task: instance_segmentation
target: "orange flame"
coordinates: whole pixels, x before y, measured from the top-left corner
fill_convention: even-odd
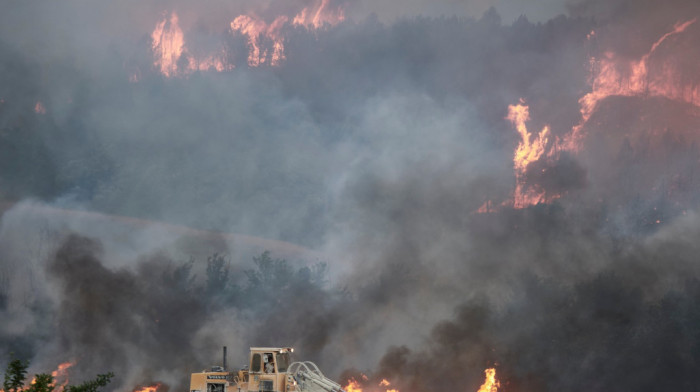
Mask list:
[[[519,144],[514,153],[513,161],[516,178],[516,187],[513,198],[513,204],[514,208],[522,208],[540,203],[545,201],[545,192],[538,192],[526,186],[524,178],[528,165],[538,160],[547,152],[547,157],[552,157],[556,150],[556,143],[549,144],[549,127],[545,126],[539,133],[535,139],[531,140],[531,135],[527,129],[526,122],[530,120],[529,113],[529,108],[521,98],[519,105],[509,105],[507,118],[516,128],[521,138]],[[488,204],[479,209],[480,210],[485,207],[488,212]]]
[[[53,384],[55,392],[63,392],[69,381],[67,369],[73,366],[75,363],[70,362],[66,362],[58,365],[57,369],[51,372],[51,376],[55,379]],[[30,381],[29,385],[32,385],[36,384],[36,376]],[[29,389],[29,386],[25,386],[19,390],[21,391],[25,391]],[[60,384],[58,384],[59,379],[62,379]],[[0,392],[4,392],[4,389],[0,389]]]
[[[378,386],[384,388],[380,389],[370,386],[368,387],[370,391],[375,392],[383,391],[384,392],[401,392],[397,389],[391,389],[387,388],[392,384],[388,380],[383,379],[379,382]],[[363,392],[363,387],[355,379],[351,379],[348,383],[348,385],[343,389],[347,392]],[[362,375],[363,380],[367,381],[368,379],[367,375]]]
[[[155,59],[154,65],[164,76],[169,77],[181,74],[186,75],[198,70],[203,71],[215,70],[219,72],[235,68],[233,64],[229,64],[224,61],[225,57],[225,52],[211,54],[203,58],[198,59],[187,51],[184,38],[184,34],[179,24],[179,19],[177,14],[172,12],[169,19],[165,18],[157,24],[151,35],[152,43],[152,48]],[[130,82],[135,83],[140,79],[138,73],[135,73],[130,76]]]
[[[329,0],[321,0],[320,2],[316,1],[317,6],[315,12],[311,10],[314,8],[306,7],[294,17],[293,22],[296,25],[308,26],[310,25],[316,28],[320,28],[325,24],[333,25],[341,22],[345,19],[343,7],[339,7],[333,10],[329,5]]]
[[[179,19],[176,13],[172,12],[169,20],[165,18],[157,24],[151,35],[152,41],[152,48],[156,57],[155,64],[159,69],[161,73],[167,77],[177,74],[178,62],[183,53],[184,43],[184,35],[179,25]]]
[[[133,392],[158,392],[156,391],[160,388],[162,384],[160,383],[157,383],[150,385],[140,388],[136,387],[138,388],[133,389]]]
[[[485,375],[485,380],[477,392],[496,392],[500,386],[500,382],[496,378],[496,373],[495,368],[491,368],[484,371]]]
[[[283,27],[289,23],[311,29],[339,23],[345,19],[343,7],[337,6],[332,6],[329,0],[316,0],[314,5],[303,9],[292,18],[284,15],[278,16],[270,23],[255,15],[239,15],[229,23],[230,31],[239,33],[247,37],[248,51],[247,62],[249,66],[256,67],[266,64],[277,67],[285,58]],[[234,65],[226,61],[227,57],[225,51],[198,58],[189,53],[186,47],[185,36],[180,26],[178,15],[174,12],[157,23],[151,35],[152,43],[152,50],[155,58],[154,65],[159,72],[167,77],[186,75],[196,71],[208,71],[212,70],[220,72],[233,69]],[[135,83],[140,80],[140,74],[132,73],[129,77],[130,82]]]
[[[232,30],[248,36],[248,44],[249,48],[248,61],[249,66],[256,67],[266,62],[268,58],[269,54],[267,50],[261,50],[261,38],[265,37],[273,41],[273,52],[269,61],[271,65],[279,65],[280,61],[284,60],[284,49],[283,40],[281,34],[281,29],[288,20],[287,16],[279,16],[269,25],[261,19],[247,15],[240,15],[233,20],[230,25]]]
[[[62,392],[69,383],[68,372],[67,370],[76,363],[70,362],[65,362],[60,364],[59,364],[57,369],[50,374],[54,377],[54,382],[56,386],[55,392]],[[58,384],[59,379],[63,379],[62,382]]]
[[[351,379],[350,381],[349,379],[348,385],[343,389],[347,392],[362,392],[362,389],[360,385],[355,379]]]
[[[672,63],[664,64],[661,71],[655,72],[652,76],[649,72],[649,60],[652,54],[667,40],[673,36],[684,32],[698,20],[693,19],[688,21],[675,24],[672,30],[666,33],[653,44],[650,50],[637,61],[629,61],[617,58],[613,52],[606,52],[601,59],[591,58],[590,63],[592,74],[590,78],[591,92],[585,95],[579,100],[581,117],[581,122],[573,128],[571,137],[566,144],[572,150],[578,150],[581,129],[595,110],[599,101],[610,96],[635,96],[639,95],[654,96],[659,96],[700,106],[700,86],[683,85]],[[589,35],[589,39],[595,33],[593,32]]]

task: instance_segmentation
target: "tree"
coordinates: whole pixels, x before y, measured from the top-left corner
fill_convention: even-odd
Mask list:
[[[223,255],[216,253],[215,254],[207,258],[207,265],[206,274],[207,276],[206,291],[208,297],[213,297],[220,296],[225,292],[228,281],[228,277],[229,271],[227,258]]]
[[[53,392],[55,387],[54,382],[54,377],[50,374],[42,373],[36,375],[32,383],[27,390],[27,392]]]
[[[18,359],[12,359],[8,365],[6,370],[3,384],[3,388],[5,392],[16,392],[22,390],[26,377],[28,365],[29,365],[28,361],[24,362]]]
[[[66,392],[96,392],[102,387],[106,386],[110,382],[114,375],[112,372],[102,374],[98,374],[94,380],[87,381],[83,383],[76,386],[67,386],[65,389]]]

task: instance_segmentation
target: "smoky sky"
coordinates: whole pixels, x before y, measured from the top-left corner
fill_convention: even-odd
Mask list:
[[[329,1],[327,6],[344,9],[345,20],[314,27],[284,23],[277,32],[283,39],[262,35],[256,41],[263,54],[283,42],[284,58],[276,65],[249,66],[250,37],[230,29],[231,20],[244,13],[269,24],[281,15],[290,18],[322,1],[102,2],[29,0],[0,2],[0,314],[0,366],[8,361],[10,352],[32,362],[31,371],[50,371],[60,362],[73,361],[73,381],[108,371],[117,373],[109,389],[127,391],[156,381],[173,390],[187,388],[188,374],[220,363],[220,347],[227,344],[232,367],[244,364],[249,346],[295,346],[298,359],[315,360],[326,374],[342,383],[353,377],[373,392],[383,378],[403,392],[455,389],[478,390],[486,368],[495,367],[503,391],[582,390],[694,390],[700,350],[697,243],[700,232],[700,156],[697,61],[700,24],[667,38],[646,60],[648,87],[659,75],[681,88],[662,97],[651,88],[602,98],[584,123],[579,99],[591,92],[598,59],[638,61],[668,32],[700,15],[697,2],[678,0],[662,5],[652,1]],[[576,128],[578,147],[534,160],[521,175],[514,171],[513,154],[522,139],[507,117],[509,104],[529,106],[531,137],[548,125],[550,145],[563,144]],[[164,76],[156,63],[151,32],[177,14],[185,46],[174,75]],[[185,71],[191,59],[222,52],[230,69]],[[543,195],[547,202],[514,209],[516,181]]]

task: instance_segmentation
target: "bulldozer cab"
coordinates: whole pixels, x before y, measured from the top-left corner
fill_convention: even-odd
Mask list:
[[[247,386],[247,391],[264,392],[283,392],[285,389],[285,382],[287,370],[290,363],[290,354],[294,349],[287,348],[252,347],[250,353],[249,372]]]

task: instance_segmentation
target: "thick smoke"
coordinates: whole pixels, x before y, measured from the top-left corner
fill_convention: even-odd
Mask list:
[[[279,65],[249,66],[250,38],[229,28],[234,17],[248,13],[269,24],[280,14],[292,19],[303,8],[321,4],[313,1],[101,2],[35,0],[5,4],[0,19],[0,193],[4,204],[0,232],[0,366],[12,351],[42,372],[70,360],[75,381],[110,370],[118,375],[110,387],[123,392],[156,381],[173,390],[187,388],[188,373],[219,363],[220,346],[227,345],[236,366],[245,363],[248,346],[294,345],[300,358],[318,362],[326,374],[343,381],[353,377],[372,390],[385,378],[403,392],[443,389],[477,390],[486,367],[496,367],[502,390],[692,390],[697,383],[699,267],[696,263],[700,182],[696,61],[700,23],[667,39],[647,57],[646,90],[601,98],[584,123],[579,99],[590,92],[597,59],[640,60],[674,26],[700,16],[696,2],[678,0],[662,7],[650,1],[553,1],[547,10],[532,2],[516,7],[515,2],[412,2],[402,11],[398,2],[331,1],[329,6],[344,8],[346,20],[314,27],[286,23],[280,28],[285,56]],[[189,56],[201,56],[222,47],[234,69],[182,72],[166,78],[154,64],[151,31],[176,12]],[[529,106],[531,134],[550,125],[550,145],[564,146],[575,128],[579,145],[533,161],[521,177],[513,172],[513,152],[522,141],[506,115],[521,98]],[[513,209],[516,181],[543,195],[549,203]],[[650,87],[660,79],[685,88],[663,96]],[[259,45],[270,52],[278,41],[261,36]],[[180,70],[189,66],[185,55],[176,60]]]

